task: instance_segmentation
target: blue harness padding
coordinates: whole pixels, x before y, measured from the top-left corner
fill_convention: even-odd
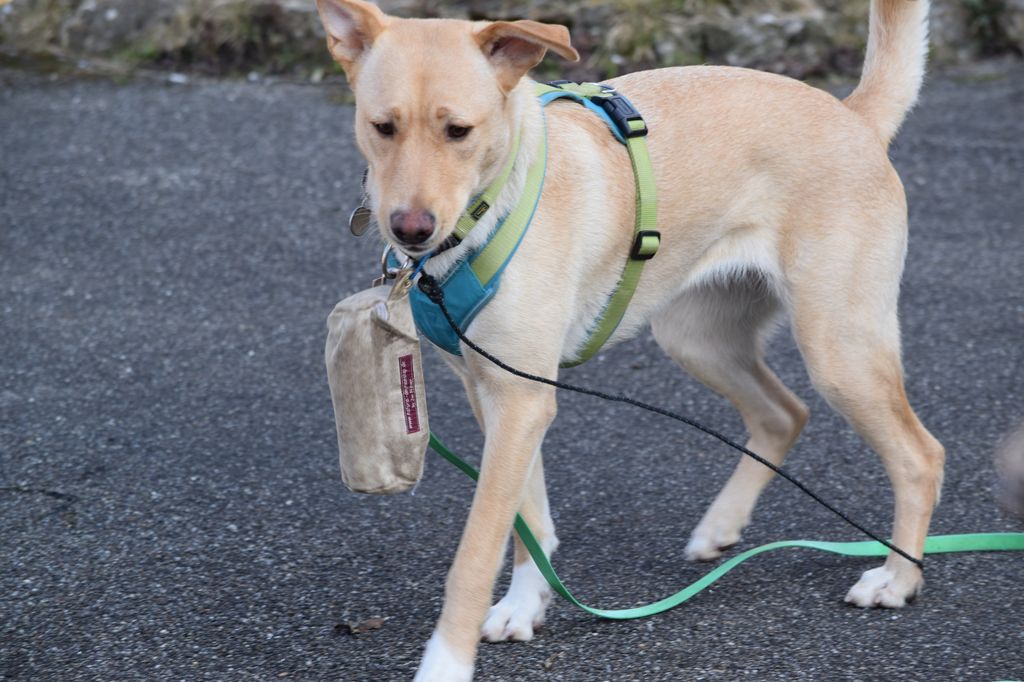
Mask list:
[[[447,309],[460,328],[464,330],[477,314],[496,294],[501,278],[494,278],[486,285],[482,284],[468,265],[468,258],[460,262],[439,284],[445,293],[444,299]],[[461,355],[458,338],[437,305],[430,301],[418,287],[414,287],[409,291],[415,325],[433,344],[454,355]]]
[[[542,164],[540,181],[532,197],[524,195],[519,202],[532,202],[528,217],[520,235],[500,266],[487,281],[480,281],[472,266],[475,260],[506,225],[507,215],[500,219],[486,242],[460,261],[438,281],[443,291],[446,308],[460,329],[466,330],[476,316],[498,291],[502,273],[517,250],[532,220],[542,192],[547,150],[545,125],[544,138],[539,158],[533,162]],[[451,354],[461,356],[460,341],[438,306],[417,287],[410,289],[410,301],[416,326],[433,344]],[[586,96],[571,90],[552,90],[545,86],[538,86],[545,91],[537,96],[542,108],[556,100],[566,98],[581,104],[601,118],[621,144],[628,143],[619,126],[602,107]],[[390,267],[399,267],[393,254],[389,256]],[[625,97],[616,94],[631,107]]]
[[[477,252],[462,260],[440,280],[440,286],[443,291],[446,308],[460,329],[465,330],[479,312],[497,293],[502,273],[521,242],[525,230],[494,277],[482,283],[470,265]],[[461,355],[459,339],[438,306],[417,287],[410,289],[410,301],[415,323],[420,332],[435,345],[453,355]],[[530,217],[531,221],[540,197],[538,191]],[[495,228],[494,233],[504,224],[504,217]]]
[[[599,116],[608,127],[620,143],[626,144],[626,140],[618,126],[609,115],[604,108],[595,103],[589,98],[571,90],[557,90],[542,94],[538,98],[542,107],[546,106],[552,102],[559,99],[568,98],[582,105]],[[626,100],[625,96],[619,94],[618,96]]]

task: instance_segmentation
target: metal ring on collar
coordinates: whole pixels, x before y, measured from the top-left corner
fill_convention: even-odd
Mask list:
[[[384,249],[381,256],[381,267],[382,277],[385,281],[394,279],[404,270],[408,270],[412,260],[404,254],[400,254],[406,259],[405,263],[393,268],[388,266],[389,257],[395,249],[391,244],[387,244]]]

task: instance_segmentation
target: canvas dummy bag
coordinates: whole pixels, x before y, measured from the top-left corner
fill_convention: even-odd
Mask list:
[[[429,438],[428,418],[419,342],[408,297],[409,277],[400,275],[393,286],[375,286],[340,301],[329,316],[325,358],[335,416],[343,481],[351,491],[380,494],[401,492],[415,485],[421,477]]]

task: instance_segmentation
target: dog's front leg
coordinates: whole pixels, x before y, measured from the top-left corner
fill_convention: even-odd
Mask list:
[[[478,397],[486,430],[485,445],[480,477],[461,541],[447,579],[444,607],[435,631],[428,644],[415,680],[419,682],[453,682],[472,679],[474,659],[482,625],[491,603],[493,587],[515,515],[523,500],[526,484],[540,444],[557,410],[553,388],[528,383],[510,376],[490,376],[478,383]]]
[[[532,639],[536,628],[543,623],[547,606],[552,594],[552,590],[518,535],[514,535],[515,547],[511,582],[507,592],[488,612],[481,634],[484,640],[491,642],[512,641],[527,641]],[[558,545],[548,503],[545,487],[542,453],[538,451],[534,460],[520,513],[542,548],[549,559]]]

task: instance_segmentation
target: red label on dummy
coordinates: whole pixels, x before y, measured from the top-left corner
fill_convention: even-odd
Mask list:
[[[418,433],[420,429],[415,383],[415,371],[413,355],[409,354],[399,357],[399,370],[405,420],[407,434]]]

